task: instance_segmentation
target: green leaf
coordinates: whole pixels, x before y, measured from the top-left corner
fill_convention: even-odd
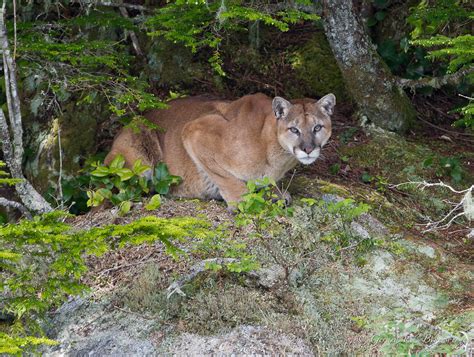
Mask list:
[[[161,205],[161,196],[158,194],[156,194],[152,196],[149,202],[145,207],[148,210],[154,210],[158,209]]]
[[[340,168],[340,164],[336,163],[336,164],[331,165],[329,169],[330,173],[333,175],[337,175],[339,173],[341,166]]]
[[[89,198],[87,202],[87,206],[90,207],[96,207],[100,205],[104,200],[105,199],[104,196],[102,196],[100,192],[94,191],[90,190],[92,191],[87,191],[87,195]]]
[[[17,261],[21,258],[22,255],[21,254],[5,250],[0,250],[0,259],[8,260]]]
[[[123,156],[121,155],[117,155],[112,161],[109,166],[112,169],[119,169],[124,167],[125,161]]]
[[[386,16],[386,12],[384,11],[379,11],[374,14],[376,15],[374,15],[377,21],[383,21]]]
[[[423,161],[423,166],[424,168],[428,168],[433,166],[433,157],[429,157]]]
[[[166,164],[164,163],[159,163],[155,169],[155,176],[158,181],[160,181],[168,177],[169,176],[169,172]]]
[[[372,27],[376,25],[378,21],[377,20],[375,17],[370,17],[367,21],[367,26]]]
[[[139,176],[149,169],[151,169],[150,166],[144,165],[142,165],[141,159],[138,159],[134,164],[132,170],[135,175]]]
[[[123,201],[119,206],[119,212],[121,215],[125,215],[126,214],[130,211],[131,207],[131,201]]]
[[[165,195],[169,193],[170,189],[170,181],[168,180],[161,180],[155,184],[155,191],[162,195]]]
[[[130,179],[134,176],[134,174],[130,169],[124,168],[120,168],[115,171],[115,173],[119,176],[122,181],[126,181]]]
[[[91,172],[91,175],[98,177],[104,177],[109,175],[110,173],[110,171],[108,167],[104,166],[99,166],[98,168]]]
[[[361,175],[361,180],[365,183],[370,183],[373,179],[373,178],[369,173],[365,172]]]
[[[34,116],[37,116],[39,107],[43,104],[44,98],[42,95],[38,94],[31,100],[30,105],[30,109]]]
[[[316,200],[312,198],[302,198],[301,201],[311,207],[312,206],[316,204]]]
[[[96,191],[96,195],[97,193],[104,198],[110,199],[112,196],[112,191],[110,189],[104,188],[102,188]]]
[[[205,268],[206,270],[210,270],[216,272],[222,269],[222,265],[219,264],[215,262],[206,262],[205,264]]]

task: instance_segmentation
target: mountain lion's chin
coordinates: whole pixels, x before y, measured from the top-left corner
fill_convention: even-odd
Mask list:
[[[317,158],[316,157],[312,158],[314,157],[308,157],[306,158],[298,158],[298,161],[305,165],[307,165],[311,164],[316,161]]]

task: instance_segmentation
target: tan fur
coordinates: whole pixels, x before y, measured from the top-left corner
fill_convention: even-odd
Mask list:
[[[281,98],[272,99],[262,94],[249,95],[232,102],[209,99],[204,97],[193,97],[175,100],[169,103],[169,109],[152,111],[145,116],[166,131],[141,129],[140,133],[135,133],[129,129],[123,129],[115,138],[111,151],[105,159],[106,165],[118,154],[123,154],[128,168],[139,158],[143,163],[152,166],[163,160],[167,164],[171,174],[181,176],[184,181],[173,190],[173,194],[183,197],[208,198],[223,198],[227,203],[239,201],[242,194],[246,192],[245,181],[267,176],[277,180],[281,179],[287,171],[293,168],[298,162],[296,156],[308,155],[302,149],[315,146],[312,156],[319,155],[319,150],[327,141],[331,134],[330,111],[325,110],[322,101],[325,97],[318,102],[311,100],[298,100],[292,105]],[[316,135],[312,130],[317,123],[324,126]],[[290,131],[289,127],[297,127],[302,134],[296,135]],[[275,110],[280,110],[284,115],[277,120]],[[314,159],[301,159],[306,162]]]

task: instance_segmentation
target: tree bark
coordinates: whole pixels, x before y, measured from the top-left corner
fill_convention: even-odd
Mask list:
[[[14,208],[20,211],[26,218],[31,219],[32,217],[30,213],[21,203],[5,199],[6,198],[0,197],[0,206]]]
[[[323,23],[326,35],[343,76],[350,94],[358,105],[359,117],[365,121],[391,131],[404,132],[416,118],[416,113],[409,99],[403,89],[399,87],[395,77],[391,73],[388,67],[379,56],[364,27],[354,13],[353,5],[351,0],[323,0]]]
[[[48,202],[44,199],[24,177],[22,169],[23,149],[23,135],[19,96],[17,87],[16,78],[15,63],[10,51],[7,36],[4,19],[5,1],[0,9],[0,47],[2,51],[3,63],[3,68],[5,80],[5,88],[7,100],[10,128],[2,110],[0,108],[0,136],[2,143],[2,148],[6,164],[9,168],[12,177],[22,180],[14,186],[18,194],[25,207],[32,212],[43,213],[53,211]]]

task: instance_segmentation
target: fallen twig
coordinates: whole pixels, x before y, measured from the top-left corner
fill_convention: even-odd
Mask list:
[[[474,219],[474,204],[472,194],[474,190],[474,185],[464,190],[457,190],[443,182],[433,183],[429,183],[425,181],[421,182],[410,182],[406,182],[388,186],[391,188],[397,188],[401,186],[413,185],[422,190],[431,187],[440,187],[445,188],[456,194],[462,195],[461,201],[453,203],[453,208],[438,221],[430,222],[426,223],[425,225],[427,229],[423,232],[427,232],[437,230],[441,230],[449,228],[456,219],[462,216],[464,216],[470,221]]]

